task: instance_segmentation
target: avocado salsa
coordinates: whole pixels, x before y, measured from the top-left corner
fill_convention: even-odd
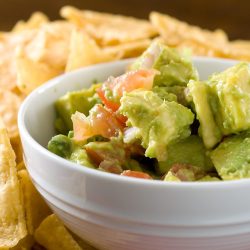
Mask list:
[[[55,123],[55,127],[58,132],[48,143],[48,150],[68,160],[84,166],[115,174],[146,179],[157,179],[165,181],[217,181],[250,178],[250,69],[247,63],[242,62],[222,72],[213,74],[205,81],[201,81],[196,70],[187,54],[166,46],[159,41],[155,41],[150,46],[128,69],[123,75],[116,77],[110,77],[102,83],[94,84],[89,88],[67,93],[56,101],[55,106],[57,117]]]

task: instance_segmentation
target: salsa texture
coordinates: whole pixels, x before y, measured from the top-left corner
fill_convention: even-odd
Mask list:
[[[223,72],[215,73],[205,81],[199,80],[198,73],[188,54],[166,46],[159,41],[155,41],[150,46],[128,69],[124,74],[117,77],[111,76],[102,83],[94,84],[89,88],[67,93],[56,101],[55,106],[57,117],[55,123],[55,127],[58,133],[48,143],[48,149],[59,156],[83,166],[119,175],[152,180],[156,179],[169,182],[198,181],[219,181],[246,178],[250,178],[250,113],[250,69],[247,63],[241,62]]]

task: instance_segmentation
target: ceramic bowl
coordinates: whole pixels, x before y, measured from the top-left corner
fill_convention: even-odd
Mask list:
[[[47,150],[46,146],[49,140],[55,133],[53,125],[55,114],[53,103],[66,92],[90,86],[93,79],[104,80],[109,76],[123,73],[130,61],[126,60],[84,68],[61,76],[50,81],[36,90],[27,97],[20,110],[18,119],[21,138],[24,151],[24,158],[29,172],[36,187],[49,205],[70,230],[90,243],[98,249],[117,250],[160,250],[164,249],[173,250],[226,250],[250,250],[250,180],[244,180],[221,182],[187,183],[172,183],[139,179],[115,175],[91,169],[72,163],[57,156]],[[235,64],[235,61],[206,58],[194,58],[194,63],[197,68],[202,79],[206,79],[211,73],[223,70]]]

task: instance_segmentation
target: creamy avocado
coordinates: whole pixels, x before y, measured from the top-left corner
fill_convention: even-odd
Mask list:
[[[154,85],[164,86],[168,86],[179,85],[186,86],[186,85],[190,79],[197,80],[198,76],[197,70],[193,66],[191,60],[184,55],[178,53],[175,49],[168,47],[158,41],[154,41],[149,47],[131,66],[130,69],[148,69],[153,68],[159,71],[161,74],[156,75],[154,81]]]
[[[230,68],[223,72],[213,75],[209,78],[208,83],[212,90],[213,94],[217,96],[217,104],[215,107],[214,113],[216,120],[219,125],[221,130],[224,135],[227,135],[249,129],[250,127],[250,69],[248,63],[240,63]]]
[[[52,138],[48,144],[48,149],[52,152],[60,156],[78,164],[88,167],[94,168],[94,164],[92,164],[90,159],[87,154],[85,150],[78,145],[76,145],[72,139],[64,135],[57,135],[53,137]]]
[[[190,124],[192,124],[194,117],[193,113],[187,108],[173,101],[173,102],[164,101],[156,94],[151,91],[136,90],[125,94],[121,99],[121,105],[119,112],[128,118],[128,125],[135,128],[135,136],[142,141],[142,146],[146,149],[145,156],[152,158],[157,158],[157,160],[162,161],[166,160],[167,156],[167,146],[172,143],[174,143],[189,136],[190,134]]]
[[[250,129],[250,71],[248,63],[240,63],[222,72],[212,75],[207,82],[195,81],[189,81],[188,86],[189,96],[191,96],[200,125],[199,133],[203,139],[204,143],[207,148],[212,148],[221,141],[223,136],[237,133],[245,130]]]
[[[187,164],[199,167],[206,172],[208,172],[214,169],[213,165],[209,157],[206,149],[200,137],[196,135],[191,135],[191,136],[176,143],[168,146],[168,155],[167,160],[162,162],[162,161],[157,162],[156,167],[157,171],[161,174],[165,174],[174,164]]]
[[[216,149],[212,151],[211,156],[212,161],[220,177],[224,180],[228,180],[246,178],[250,178],[250,136],[249,132],[245,132],[241,134],[229,137],[222,142]]]
[[[155,93],[163,100],[170,101],[175,101],[185,106],[188,106],[188,103],[186,99],[185,90],[186,89],[184,86],[180,86],[176,85],[174,86],[154,86],[152,90]]]
[[[192,101],[194,105],[197,117],[200,123],[199,132],[200,136],[204,139],[203,140],[204,143],[207,148],[211,148],[215,146],[221,140],[222,136],[220,129],[215,120],[213,110],[211,106],[211,100],[215,98],[217,98],[212,95],[210,87],[204,82],[196,81],[190,81],[188,84],[189,95],[192,97]]]
[[[166,87],[154,86],[156,87],[153,87],[152,91],[158,95],[162,100],[165,100],[170,102],[173,101],[177,102],[177,95],[173,94],[175,93],[170,93]]]
[[[97,85],[93,85],[88,89],[82,89],[84,90],[70,92],[60,98],[56,101],[55,106],[58,115],[58,119],[56,121],[56,128],[60,130],[67,131],[72,129],[72,126],[71,115],[78,111],[85,114],[87,116],[89,112],[89,111],[95,104],[100,102],[100,101],[96,93],[96,89],[100,87],[100,84],[95,84]],[[66,127],[62,127],[62,124],[66,125],[64,126]],[[61,132],[63,131],[58,131]]]
[[[55,154],[64,158],[68,158],[70,156],[72,149],[72,143],[71,139],[64,135],[57,135],[53,137],[52,137],[50,141],[48,143],[48,149]]]
[[[82,147],[75,146],[71,154],[68,159],[73,162],[77,164],[91,168],[95,168],[95,166],[92,162],[87,153],[85,149],[81,148]]]
[[[163,180],[165,181],[172,182],[181,182],[181,180],[177,177],[170,171],[165,175],[165,176]]]

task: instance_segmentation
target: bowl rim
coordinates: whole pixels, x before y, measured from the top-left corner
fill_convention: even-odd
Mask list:
[[[27,143],[31,144],[33,149],[39,152],[42,156],[60,164],[62,167],[67,168],[73,171],[77,171],[84,174],[92,175],[97,178],[103,178],[115,182],[124,183],[142,186],[162,187],[175,188],[183,188],[183,187],[192,189],[195,188],[205,189],[208,188],[217,188],[226,189],[233,185],[250,185],[250,179],[242,179],[222,181],[188,182],[167,182],[160,180],[150,180],[137,178],[118,175],[93,169],[74,163],[55,154],[51,152],[46,148],[39,144],[30,134],[25,124],[25,120],[26,112],[28,107],[41,93],[45,92],[51,88],[59,85],[61,80],[66,76],[74,75],[79,73],[83,73],[89,70],[100,70],[103,66],[108,65],[119,64],[123,65],[132,61],[134,59],[126,59],[113,62],[103,63],[82,68],[63,74],[48,81],[41,86],[37,88],[28,95],[22,103],[18,113],[18,126],[21,137],[26,138]],[[236,63],[241,61],[227,59],[197,56],[196,57],[192,57],[192,61],[195,60],[215,61],[220,62]]]

